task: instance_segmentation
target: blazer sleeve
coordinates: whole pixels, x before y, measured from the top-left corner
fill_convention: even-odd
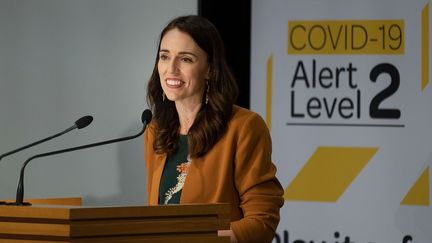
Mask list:
[[[240,197],[240,207],[243,213],[243,218],[237,221],[231,222],[231,228],[239,243],[260,243],[271,242],[280,219],[279,212],[284,202],[283,197],[283,189],[276,177],[276,168],[271,159],[272,148],[270,135],[267,126],[261,117],[257,113],[252,113],[237,127],[239,131],[236,145],[235,164],[234,172],[235,174],[235,184]]]
[[[154,129],[154,124],[155,123],[151,122],[150,123],[147,127],[144,133],[144,159],[146,168],[147,186],[147,194],[148,204],[151,205],[155,205],[154,200],[152,197],[152,191],[153,175],[155,168],[155,154],[153,150],[153,144],[155,135],[154,133],[155,127]],[[156,203],[157,205],[157,200]]]

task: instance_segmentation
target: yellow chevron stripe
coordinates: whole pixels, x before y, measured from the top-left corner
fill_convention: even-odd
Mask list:
[[[285,200],[295,200],[325,202],[334,202],[338,200],[351,183],[373,156],[379,148],[347,147],[318,147],[314,153],[286,189],[284,195]]]
[[[422,79],[421,88],[422,92],[428,84],[429,82],[429,4],[426,4],[422,11],[421,19],[422,25],[421,29],[422,33],[421,38],[421,78]]]
[[[272,55],[268,58],[266,68],[266,122],[269,129],[270,131],[271,129],[271,123],[272,103],[272,66],[273,60]]]
[[[401,202],[401,205],[428,206],[430,205],[430,201],[429,176],[429,167],[428,167],[422,172],[421,176],[420,176]]]

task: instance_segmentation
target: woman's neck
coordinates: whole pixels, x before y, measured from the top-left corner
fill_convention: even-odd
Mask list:
[[[180,104],[176,104],[176,108],[179,116],[180,126],[180,134],[187,135],[191,126],[193,125],[195,118],[201,107],[201,103],[193,106],[187,106]]]

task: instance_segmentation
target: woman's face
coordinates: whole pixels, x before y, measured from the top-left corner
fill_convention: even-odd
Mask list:
[[[169,100],[193,106],[199,104],[201,104],[205,88],[205,79],[208,79],[209,67],[207,60],[207,54],[195,42],[188,34],[175,28],[166,32],[161,41],[159,54],[158,69],[161,85],[166,96]]]

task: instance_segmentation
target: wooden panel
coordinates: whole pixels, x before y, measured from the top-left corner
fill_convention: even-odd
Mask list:
[[[59,206],[53,205],[48,207],[44,206],[32,205],[34,206],[0,206],[0,217],[2,218],[6,217],[7,218],[15,218],[16,220],[23,219],[58,219],[69,220],[70,216],[70,206]]]
[[[32,204],[36,204],[53,205],[57,205],[76,206],[81,206],[82,204],[82,198],[78,197],[71,197],[67,198],[49,198],[31,199],[27,199],[23,200],[26,202],[30,202]],[[5,202],[10,203],[15,202],[15,200],[7,199],[9,200],[5,200]]]
[[[138,238],[134,237],[126,238],[119,239],[119,238],[88,239],[81,239],[73,240],[70,242],[83,243],[99,243],[103,242],[118,243],[134,242],[135,243],[230,243],[229,237],[203,236],[183,236],[185,237],[179,236],[174,236],[170,237],[164,236],[165,237],[160,237]]]
[[[25,223],[19,222],[21,223],[11,222],[0,222],[0,234],[15,234],[28,235],[61,236],[70,236],[70,226],[66,224],[60,225],[33,223]]]
[[[92,238],[73,239],[69,240],[66,239],[64,240],[55,239],[57,240],[31,239],[33,240],[23,239],[0,239],[0,243],[59,243],[63,242],[78,243],[104,243],[108,242],[113,243],[204,243],[230,243],[229,237],[200,236],[175,236],[171,237],[165,236],[167,237],[151,237],[147,238],[133,237],[120,237],[122,238],[114,237]]]
[[[217,236],[217,230],[228,229],[230,225],[228,204],[189,204],[187,205],[147,206],[99,207],[34,205],[30,206],[0,206],[0,242],[105,242],[171,242],[175,243],[184,242],[192,243],[197,242],[215,243],[230,242],[225,239]]]
[[[71,225],[71,237],[80,236],[89,236],[112,235],[122,235],[145,234],[171,234],[188,232],[186,233],[197,232],[215,232],[220,228],[215,218],[192,218],[188,219],[182,218],[177,218],[173,219],[170,219],[154,221],[140,220],[108,221],[100,223],[90,222],[80,222],[80,225],[74,224]],[[225,228],[229,228],[229,225]]]
[[[229,209],[229,204],[183,204],[181,205],[169,205],[147,206],[138,206],[116,207],[86,207],[84,206],[75,208],[71,208],[71,212],[70,219],[74,220],[75,219],[110,218],[117,217],[126,218],[153,217],[172,216],[201,215],[206,215],[217,214],[220,212],[226,213],[222,217],[228,217]]]
[[[25,201],[35,204],[56,205],[76,206],[81,206],[82,204],[82,198],[76,197],[73,197],[69,198],[57,198],[37,199],[29,199]]]
[[[102,206],[72,206],[52,205],[48,206],[44,205],[20,206],[0,206],[0,217],[29,218],[61,219],[68,220],[102,219],[119,218],[139,218],[144,217],[148,218],[157,217],[185,216],[212,215],[219,215],[223,218],[228,218],[229,208],[228,204],[184,204],[180,205],[141,206],[126,206],[122,207]]]
[[[0,234],[13,234],[30,235],[49,236],[76,237],[124,235],[151,234],[165,234],[201,232],[215,232],[220,229],[229,229],[229,223],[228,219],[223,226],[215,217],[207,217],[187,218],[177,217],[172,219],[168,218],[164,220],[148,220],[144,219],[132,220],[125,219],[121,220],[111,220],[85,221],[69,222],[71,224],[51,222],[37,223],[39,222],[20,222],[6,221],[0,222]]]

